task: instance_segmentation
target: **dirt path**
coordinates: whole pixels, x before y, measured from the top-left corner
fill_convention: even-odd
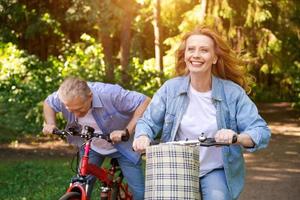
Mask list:
[[[299,199],[300,193],[300,113],[291,109],[289,103],[278,103],[276,104],[263,104],[259,105],[259,110],[268,123],[272,131],[272,137],[268,148],[262,151],[251,154],[245,154],[247,174],[245,189],[241,196],[240,200],[294,200]],[[74,149],[63,142],[64,141],[44,138],[35,139],[29,138],[20,143],[4,144],[0,145],[0,159],[5,162],[5,160],[36,159],[36,158],[47,159],[74,155]]]
[[[278,104],[265,104],[259,106],[261,113],[267,121],[272,131],[272,137],[269,145],[267,149],[251,154],[245,154],[247,174],[245,189],[241,196],[240,200],[294,200],[299,199],[300,193],[300,113],[290,109],[288,104],[284,103]]]
[[[18,160],[39,159],[49,159],[63,157],[69,157],[73,156],[76,152],[75,148],[69,145],[62,140],[57,138],[36,138],[30,137],[26,138],[19,142],[13,142],[10,144],[0,144],[0,158],[2,161],[11,160]]]

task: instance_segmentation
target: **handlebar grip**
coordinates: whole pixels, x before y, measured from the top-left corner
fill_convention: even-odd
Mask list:
[[[55,128],[54,128],[52,132],[52,134],[58,135],[62,135],[62,133],[59,129]]]
[[[159,140],[155,140],[150,142],[150,146],[162,144],[161,143]]]
[[[84,128],[87,132],[92,133],[94,133],[95,129],[92,127],[88,126],[84,126]]]
[[[128,129],[126,127],[125,131],[125,135],[121,136],[121,140],[124,141],[124,142],[129,140],[130,136]]]
[[[64,131],[57,129],[59,128],[54,128],[52,132],[52,134],[53,134],[63,137],[66,135]]]
[[[130,136],[128,129],[126,127],[125,131],[125,135],[122,135],[121,137],[121,141],[125,142],[129,140]],[[98,136],[96,134],[96,137],[98,137],[107,141],[107,142],[112,143],[112,140],[110,138],[110,134],[108,135],[99,134]]]
[[[121,141],[125,142],[129,140],[130,136],[128,129],[125,129],[125,135],[122,135],[121,137]],[[101,134],[97,137],[101,137],[100,138],[105,140],[110,143],[112,143],[112,140],[110,139],[110,135],[103,135]]]

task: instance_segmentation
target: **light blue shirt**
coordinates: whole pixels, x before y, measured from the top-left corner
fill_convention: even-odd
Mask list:
[[[87,82],[93,94],[92,107],[92,114],[97,124],[101,130],[105,134],[109,134],[115,130],[124,130],[128,124],[132,117],[137,107],[143,103],[146,97],[146,96],[140,93],[133,91],[129,91],[124,89],[118,85],[107,84],[98,82]],[[56,91],[47,97],[46,101],[52,109],[56,112],[62,112],[62,113],[68,124],[74,122],[75,118],[74,114],[68,111],[63,103],[59,99]],[[121,153],[130,160],[135,163],[139,162],[140,155],[132,150],[132,145],[133,137],[131,137],[128,142],[121,142],[113,145]],[[84,142],[80,137],[73,136],[68,138],[68,142],[69,142],[78,146]]]
[[[226,176],[228,186],[233,199],[237,199],[244,186],[245,174],[245,170],[243,154],[243,150],[251,152],[267,147],[268,143],[270,139],[271,133],[266,123],[258,113],[257,107],[255,105],[240,86],[228,80],[225,80],[212,76],[212,95],[213,103],[216,109],[217,126],[219,130],[224,128],[233,130],[239,134],[244,132],[250,135],[255,144],[253,148],[246,149],[239,145],[232,145],[228,147],[222,147],[222,154],[224,165],[224,169]],[[189,103],[188,92],[190,81],[190,76],[183,76],[168,80],[164,84],[157,92],[146,110],[143,116],[138,122],[136,127],[135,138],[147,134],[152,139],[156,137],[161,132],[161,142],[174,141],[180,123]]]

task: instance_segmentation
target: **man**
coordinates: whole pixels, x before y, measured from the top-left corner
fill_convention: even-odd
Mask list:
[[[141,160],[140,155],[132,150],[132,137],[126,142],[121,142],[121,137],[126,134],[126,128],[131,137],[134,133],[135,126],[138,119],[143,113],[150,101],[145,95],[132,91],[125,90],[117,85],[108,84],[97,82],[89,82],[76,78],[68,78],[60,85],[59,90],[48,96],[44,103],[44,117],[45,121],[43,129],[44,134],[51,133],[56,126],[56,113],[61,112],[67,121],[67,126],[75,122],[83,126],[90,126],[95,129],[95,133],[110,134],[111,143],[99,138],[93,138],[91,145],[92,149],[90,153],[90,163],[100,166],[106,156],[117,158],[123,173],[133,194],[134,199],[138,200],[142,200],[144,196],[144,179],[141,167]],[[79,146],[84,142],[79,137],[73,136],[68,136],[68,142]],[[91,176],[89,178],[92,183],[87,195],[91,195],[92,186],[95,181],[95,177]],[[81,150],[81,158],[83,151],[83,147]]]

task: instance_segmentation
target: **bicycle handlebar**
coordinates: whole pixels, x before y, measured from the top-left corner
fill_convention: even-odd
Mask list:
[[[125,141],[124,142],[129,140],[130,136],[128,129],[126,127],[125,131],[125,135],[122,135],[121,137],[121,141]],[[99,138],[103,139],[111,143],[113,141],[110,139],[110,135],[107,135],[99,134]]]
[[[68,128],[68,130],[60,130],[56,128],[55,129],[54,128],[52,133],[61,137],[65,137],[69,135],[74,136],[79,136],[87,140],[88,140],[94,137],[103,139],[110,143],[113,141],[110,139],[110,135],[111,134],[107,135],[96,133],[94,133],[94,128],[93,128],[89,126],[84,126],[84,127],[83,131],[79,132],[78,131],[77,129],[70,127],[72,128]],[[125,129],[125,135],[122,135],[121,137],[121,141],[126,142],[124,141],[128,141],[130,137],[128,129]]]
[[[231,145],[229,143],[221,142],[216,142],[214,138],[206,138],[203,133],[202,133],[200,137],[199,138],[195,140],[177,141],[168,142],[162,143],[151,143],[150,145],[162,144],[163,145],[175,145],[192,146],[202,146],[206,147],[215,146],[227,146]],[[237,141],[237,135],[234,135],[232,139],[232,144],[236,143]]]

